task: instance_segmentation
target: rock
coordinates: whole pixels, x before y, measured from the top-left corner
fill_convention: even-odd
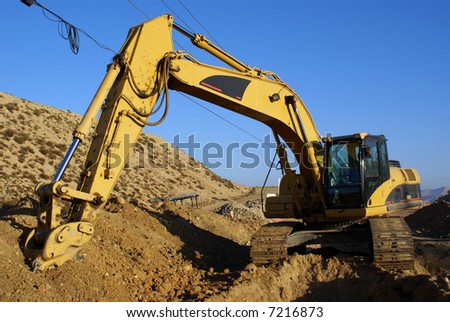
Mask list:
[[[192,294],[197,294],[201,292],[202,291],[202,287],[197,285],[198,286],[195,286],[192,290]]]
[[[244,271],[246,271],[252,273],[256,272],[257,268],[257,266],[255,264],[251,263],[247,265],[244,269]]]
[[[158,292],[162,294],[161,295],[165,296],[169,295],[172,290],[173,286],[169,281],[165,281],[160,285],[159,286],[157,289]]]
[[[182,267],[182,269],[184,272],[188,272],[192,270],[193,266],[192,268],[192,264],[188,263],[186,264]]]

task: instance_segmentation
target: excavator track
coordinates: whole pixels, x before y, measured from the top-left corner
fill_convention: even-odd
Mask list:
[[[291,232],[296,224],[291,222],[282,222],[280,223],[271,223],[263,226],[253,235],[251,240],[250,257],[253,263],[259,265],[266,264],[283,259],[287,258],[288,253],[287,240],[288,236]]]
[[[372,233],[373,250],[374,262],[383,268],[388,269],[393,269],[410,270],[414,269],[414,244],[412,234],[408,226],[403,218],[395,217],[390,218],[373,218],[369,219],[370,226]]]
[[[410,270],[414,269],[414,244],[412,234],[404,219],[399,217],[379,217],[369,219],[370,227],[372,238],[372,247],[374,263],[385,269],[389,269]],[[288,258],[288,239],[297,223],[293,222],[279,222],[269,224],[261,227],[253,236],[251,240],[250,255],[252,262],[258,265],[262,265]],[[332,232],[337,232],[338,228],[332,229],[310,230],[304,232],[312,234]]]

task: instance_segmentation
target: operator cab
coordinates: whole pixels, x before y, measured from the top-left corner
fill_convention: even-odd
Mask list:
[[[331,209],[356,208],[363,208],[367,205],[371,195],[381,184],[390,178],[389,162],[386,144],[386,138],[382,135],[367,135],[365,132],[352,135],[337,137],[327,137],[325,140],[325,151],[326,155],[324,180],[327,208]]]

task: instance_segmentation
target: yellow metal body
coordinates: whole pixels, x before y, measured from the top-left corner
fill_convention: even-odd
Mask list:
[[[41,202],[38,218],[38,228],[28,238],[24,252],[31,258],[35,269],[43,270],[60,265],[69,259],[77,256],[78,251],[91,237],[98,212],[105,204],[144,126],[158,124],[163,120],[154,120],[152,115],[163,95],[168,96],[168,88],[180,91],[264,123],[272,129],[279,146],[278,152],[287,176],[285,191],[281,192],[277,203],[267,204],[280,217],[313,218],[333,221],[384,213],[388,207],[382,201],[402,179],[397,170],[393,171],[391,181],[386,183],[373,194],[371,205],[358,210],[332,211],[327,210],[323,188],[323,145],[311,115],[299,96],[275,74],[255,68],[251,68],[215,46],[202,36],[196,35],[191,42],[222,60],[234,69],[230,69],[202,64],[185,52],[175,52],[172,43],[173,17],[166,15],[146,22],[131,29],[119,55],[115,58],[84,117],[73,133],[74,139],[79,140],[92,139],[77,190],[66,188],[62,182],[58,181],[42,186],[39,191]],[[292,174],[285,152],[286,147],[290,149],[300,165],[300,175]],[[68,214],[64,214],[60,204],[64,201],[69,201],[71,206]],[[100,110],[101,112],[94,133],[89,133]],[[310,208],[323,210],[320,215],[311,215]]]
[[[422,208],[422,202],[419,198],[415,198],[408,195],[402,197],[400,191],[404,185],[413,186],[418,186],[420,183],[420,179],[419,175],[415,169],[409,169],[390,167],[390,179],[377,188],[371,196],[367,204],[364,208],[345,209],[325,209],[325,216],[328,220],[333,221],[351,220],[363,218],[373,217],[396,213],[408,209],[410,210]],[[391,201],[387,198],[391,195],[395,195],[394,199]]]

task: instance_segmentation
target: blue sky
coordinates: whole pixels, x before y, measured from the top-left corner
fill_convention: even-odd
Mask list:
[[[423,188],[432,188],[450,184],[450,149],[449,136],[450,114],[450,1],[444,0],[359,0],[273,1],[259,0],[237,1],[164,0],[132,0],[150,18],[171,12],[164,2],[178,15],[174,20],[180,24],[184,22],[195,32],[208,35],[181,4],[185,5],[221,46],[234,56],[249,65],[273,71],[297,91],[308,107],[320,132],[341,135],[364,131],[373,134],[384,134],[388,139],[389,158],[400,160],[403,166],[416,168],[421,175]],[[28,8],[18,0],[2,1],[0,16],[2,23],[0,29],[2,68],[0,75],[0,90],[20,97],[82,114],[98,88],[113,54],[96,46],[90,39],[81,34],[80,54],[73,55],[67,42],[59,37],[56,24],[46,19],[36,6]],[[176,135],[185,143],[192,134],[202,147],[195,151],[195,157],[200,159],[207,143],[217,143],[225,149],[233,143],[258,145],[271,130],[255,121],[197,100],[201,104],[246,131],[242,131],[175,92],[171,94],[170,114],[161,126],[144,129],[173,142]],[[146,17],[126,0],[106,1],[39,0],[39,2],[115,51],[120,49],[129,28],[144,21]],[[253,169],[244,169],[239,165],[253,161],[233,149],[233,167],[226,167],[224,159],[212,159],[225,165],[213,170],[236,182],[252,185],[261,185],[268,170],[264,163]],[[220,64],[208,55],[193,47],[181,35],[174,33],[175,41],[204,63]],[[263,159],[262,149],[250,148],[250,152]],[[274,184],[280,172],[274,170],[269,183]]]

